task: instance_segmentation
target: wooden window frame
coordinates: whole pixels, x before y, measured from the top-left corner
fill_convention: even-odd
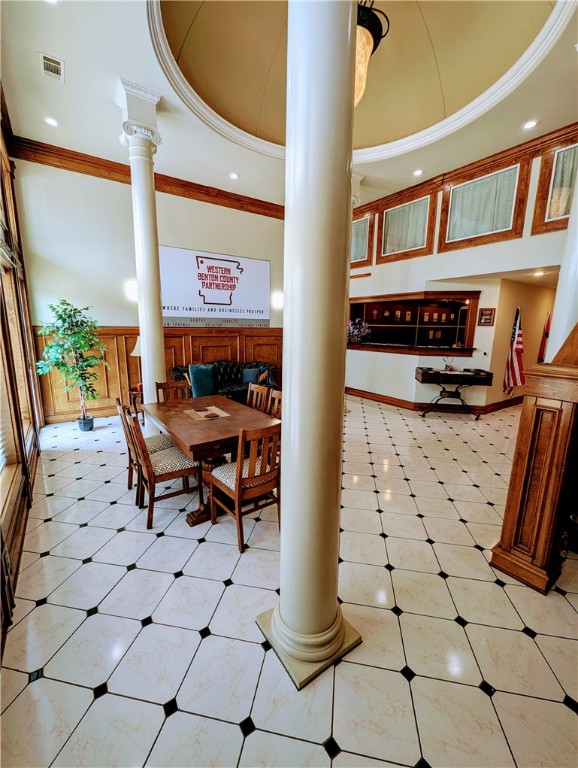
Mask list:
[[[554,148],[542,156],[532,224],[531,235],[535,235],[550,232],[564,230],[568,227],[569,215],[547,221],[547,216],[554,170],[554,160],[559,151],[578,145],[578,136],[572,139]]]
[[[530,170],[530,161],[527,157],[495,167],[476,168],[463,175],[452,178],[451,182],[445,185],[443,189],[438,246],[438,253],[521,238],[523,234],[524,221],[527,201]],[[447,237],[452,189],[457,187],[509,169],[518,166],[518,172],[511,227],[507,229],[457,240],[448,241]]]
[[[374,239],[375,217],[374,213],[367,213],[363,215],[358,215],[353,217],[353,223],[365,219],[369,219],[368,232],[368,238],[366,258],[365,259],[352,262],[350,260],[350,270],[355,270],[361,268],[365,268],[373,266],[373,251]]]
[[[431,184],[426,187],[422,186],[411,188],[392,195],[385,199],[386,205],[379,208],[378,215],[377,249],[376,256],[376,264],[382,264],[429,255],[433,254],[435,225],[437,208],[437,189],[432,189]],[[425,243],[422,247],[383,255],[383,235],[385,214],[389,211],[422,199],[429,198]]]

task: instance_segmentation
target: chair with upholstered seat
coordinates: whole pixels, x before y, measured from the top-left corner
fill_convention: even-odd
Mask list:
[[[217,506],[236,520],[239,552],[243,553],[245,548],[242,516],[276,503],[278,507],[278,518],[280,521],[280,444],[281,424],[271,427],[253,430],[240,430],[238,444],[237,457],[247,457],[213,469],[210,479],[210,502],[211,520],[213,524],[217,522]]]
[[[120,399],[116,398],[116,406],[127,445],[128,459],[128,481],[127,486],[130,491],[133,486],[133,472],[137,476],[137,487],[136,492],[138,497],[139,489],[139,471],[138,458],[135,445],[131,435],[128,430],[127,423],[123,415],[123,408]],[[175,447],[173,442],[165,434],[160,434],[144,437],[147,450],[151,454],[170,448]]]
[[[270,393],[269,404],[269,415],[275,418],[281,419],[282,403],[282,391],[275,389],[271,389]]]
[[[251,407],[264,413],[268,413],[269,403],[269,399],[270,389],[265,386],[253,383],[249,383],[249,385],[246,404]]]
[[[194,461],[175,446],[151,454],[147,450],[145,440],[137,417],[133,417],[128,408],[123,407],[123,415],[134,444],[138,462],[141,488],[137,488],[137,506],[144,509],[144,491],[148,493],[147,529],[152,528],[155,502],[190,492],[196,488],[189,488],[189,478],[193,475],[196,479],[200,506],[203,502],[202,491],[202,471],[200,462]],[[169,482],[182,477],[183,483],[182,489],[157,494],[157,484]]]
[[[169,382],[155,382],[156,390],[157,403],[165,402],[175,400],[189,399],[191,395],[190,387],[187,381],[173,381]]]

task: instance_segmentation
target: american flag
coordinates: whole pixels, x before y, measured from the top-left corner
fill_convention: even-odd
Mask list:
[[[503,390],[506,394],[511,395],[515,386],[526,384],[523,372],[523,362],[522,358],[523,350],[523,343],[520,310],[517,306],[514,322],[510,345],[503,382]]]

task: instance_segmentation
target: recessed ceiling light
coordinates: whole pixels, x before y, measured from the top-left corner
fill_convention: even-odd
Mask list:
[[[533,119],[526,122],[521,127],[525,130],[530,130],[535,127],[537,126],[538,122],[537,120]]]
[[[545,275],[545,272],[541,270],[540,270],[533,272],[533,276],[538,277]]]
[[[232,180],[236,180],[239,179],[239,175],[237,173],[233,172],[229,174],[229,176]]]
[[[44,120],[48,125],[54,127],[58,126],[58,121],[51,117],[48,117],[44,118]]]
[[[423,174],[423,170],[421,169],[416,169],[413,173],[414,176],[418,177],[422,175]]]

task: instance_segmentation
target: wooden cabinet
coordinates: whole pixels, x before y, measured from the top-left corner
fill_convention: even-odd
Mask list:
[[[493,548],[491,564],[509,575],[542,592],[546,592],[558,577],[563,562],[564,534],[569,528],[570,514],[575,513],[578,502],[578,493],[575,476],[578,457],[578,366],[553,365],[535,365],[525,372],[527,380],[500,543]]]
[[[364,345],[411,348],[425,354],[439,354],[445,350],[453,355],[471,353],[479,298],[479,291],[465,292],[427,292],[411,294],[358,298],[350,300],[350,316],[352,320],[361,319],[369,326],[371,333]]]

